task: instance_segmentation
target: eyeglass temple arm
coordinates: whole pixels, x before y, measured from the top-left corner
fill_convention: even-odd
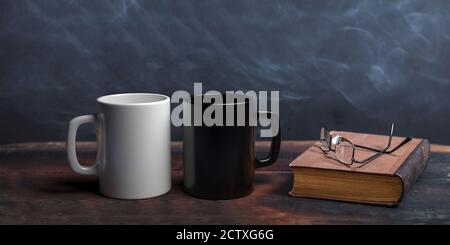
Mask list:
[[[383,154],[385,154],[387,149],[391,146],[390,145],[389,143],[388,146],[384,149],[369,157],[363,160],[358,160],[354,159],[354,162],[359,163],[365,163],[373,160],[377,158]]]
[[[359,163],[365,163],[373,160],[377,158],[386,152],[390,147],[392,139],[392,137],[394,129],[394,123],[392,123],[390,132],[387,146],[382,150],[379,151],[375,154],[363,160],[359,160],[353,159],[354,162]]]
[[[389,154],[395,151],[413,139],[411,137],[407,137],[398,145],[394,148],[389,150],[386,150],[385,153]],[[382,149],[378,149],[365,146],[357,145],[355,143],[355,147],[361,148],[364,149],[378,152],[382,151]]]
[[[390,150],[387,150],[384,152],[389,154],[395,151],[413,139],[409,137],[406,138],[398,145],[394,148]]]
[[[356,160],[355,158],[354,162],[356,163],[359,163],[364,164],[374,160],[379,157],[385,153],[384,151],[381,151],[363,160]]]
[[[383,151],[382,149],[378,149],[366,146],[358,145],[356,144],[353,146],[364,149],[378,152]],[[387,149],[389,149],[391,142],[391,141],[393,134],[394,127],[394,123],[392,123],[391,128],[391,130],[389,136]]]
[[[413,139],[409,137],[407,137],[398,145],[394,148],[390,150],[382,151],[384,150],[376,150],[379,152],[374,155],[366,159],[362,160],[354,160],[354,162],[359,163],[367,163],[377,158],[383,154],[389,154],[395,151]],[[361,167],[365,165],[361,165],[357,167]]]

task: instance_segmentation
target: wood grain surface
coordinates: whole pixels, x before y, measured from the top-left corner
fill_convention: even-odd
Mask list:
[[[450,224],[450,154],[446,153],[444,146],[438,146],[439,151],[432,154],[427,168],[398,207],[394,208],[292,197],[288,195],[292,182],[292,173],[287,164],[311,145],[312,141],[287,141],[282,143],[282,151],[279,159],[274,165],[258,170],[255,179],[255,190],[250,196],[233,200],[215,201],[196,199],[185,194],[182,189],[182,145],[178,142],[172,143],[173,187],[169,193],[158,198],[134,201],[119,200],[103,197],[98,192],[98,185],[96,177],[78,175],[72,172],[66,159],[64,143],[58,142],[17,144],[0,146],[0,224]],[[94,161],[96,146],[94,142],[81,142],[77,146],[81,162],[87,163]],[[268,143],[260,142],[257,146],[258,155],[265,155],[269,147]]]

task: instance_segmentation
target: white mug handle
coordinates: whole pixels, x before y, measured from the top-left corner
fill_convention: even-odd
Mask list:
[[[91,166],[83,166],[79,163],[76,152],[76,137],[78,128],[83,124],[87,123],[91,123],[96,124],[96,119],[95,115],[84,115],[75,118],[70,121],[68,129],[67,140],[67,154],[70,165],[73,170],[77,173],[85,175],[97,175],[97,162]]]

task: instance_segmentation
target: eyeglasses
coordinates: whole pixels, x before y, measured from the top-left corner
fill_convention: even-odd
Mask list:
[[[340,136],[335,136],[333,139],[331,132],[326,127],[322,127],[320,133],[320,147],[323,152],[326,153],[331,151],[334,152],[335,157],[339,162],[348,166],[352,165],[354,163],[360,164],[358,168],[363,166],[368,163],[374,160],[384,154],[388,154],[392,153],[410,141],[412,141],[410,137],[405,138],[402,142],[393,149],[389,150],[391,144],[394,128],[394,123],[392,123],[388,141],[387,146],[382,149],[377,149],[365,146],[354,144],[349,140],[345,138]],[[366,158],[367,159],[359,160],[355,159],[355,154],[356,148],[359,148],[375,152],[377,152],[371,156]],[[334,148],[331,147],[334,146]]]

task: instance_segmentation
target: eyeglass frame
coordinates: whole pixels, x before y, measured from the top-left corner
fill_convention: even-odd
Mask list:
[[[332,134],[330,130],[324,126],[321,127],[321,133],[323,128],[327,134],[328,132],[328,136],[329,141],[327,144],[328,149],[324,150],[320,145],[319,148],[325,153],[330,152],[330,151],[334,152],[336,160],[343,164],[347,166],[351,166],[355,163],[362,164],[357,167],[359,168],[369,163],[384,154],[390,154],[394,152],[398,149],[403,146],[407,143],[413,139],[411,137],[407,137],[398,145],[392,149],[388,150],[390,148],[393,135],[394,127],[394,123],[392,123],[388,141],[388,145],[383,149],[377,149],[352,143],[351,141],[341,136],[337,135],[336,142],[335,144],[331,143],[334,139]],[[336,155],[336,147],[332,150],[332,145],[336,145],[343,141],[348,142],[352,147],[352,152],[351,163],[346,163],[340,160]],[[359,160],[355,159],[355,154],[356,148],[359,148],[378,152],[373,155],[363,160]],[[322,141],[322,139],[319,140]]]

